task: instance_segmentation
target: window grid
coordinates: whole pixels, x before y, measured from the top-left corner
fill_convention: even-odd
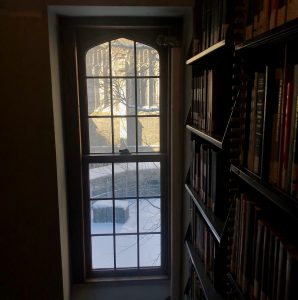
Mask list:
[[[137,117],[138,113],[138,101],[137,84],[137,65],[136,58],[137,60],[136,46],[136,42],[134,42],[134,54],[135,60],[134,58],[134,63],[135,85],[135,114]],[[136,151],[138,154],[138,119],[136,116],[135,120],[136,134]],[[139,264],[139,238],[138,240],[138,266]],[[137,196],[138,194],[138,185],[137,187]],[[138,175],[138,172],[137,173]]]
[[[87,108],[85,117],[88,121],[94,119],[110,119],[112,137],[112,145],[110,153],[95,152],[91,153],[91,143],[88,143],[88,149],[90,154],[99,156],[104,154],[107,158],[110,155],[119,154],[114,149],[120,147],[115,144],[115,125],[114,120],[119,119],[122,117],[129,118],[135,118],[135,150],[136,154],[160,154],[160,131],[159,134],[159,151],[143,151],[139,152],[139,145],[143,147],[145,146],[141,143],[139,144],[140,138],[142,142],[142,136],[139,136],[139,118],[158,118],[160,123],[160,100],[158,95],[157,99],[150,98],[148,82],[143,93],[138,94],[138,79],[156,79],[160,80],[160,76],[154,76],[150,75],[146,76],[141,75],[141,69],[138,71],[137,60],[137,49],[135,40],[134,42],[134,76],[117,76],[113,75],[112,53],[112,44],[110,40],[109,45],[109,76],[84,76],[86,83],[88,79],[109,79],[110,92],[110,115],[90,115]],[[159,199],[160,211],[160,218],[162,205],[161,200],[162,198],[161,189],[159,195],[153,196],[140,196],[139,185],[140,181],[139,174],[139,165],[142,161],[135,161],[136,167],[136,197],[120,197],[115,195],[115,163],[119,163],[118,159],[117,161],[111,162],[112,170],[112,197],[107,198],[91,197],[90,184],[90,177],[88,186],[89,204],[93,201],[110,200],[112,201],[113,225],[113,233],[95,233],[90,231],[90,242],[95,237],[113,237],[113,270],[117,269],[117,237],[122,236],[136,236],[137,248],[137,268],[142,270],[140,254],[141,244],[141,240],[148,235],[158,235],[161,239],[162,229],[161,217],[159,221],[159,231],[140,231],[140,200],[145,199]],[[113,79],[134,79],[134,107],[135,115],[120,114],[114,115],[114,109]],[[136,199],[136,231],[130,232],[116,233],[116,201],[122,199]],[[138,103],[145,105],[149,108],[156,102],[158,105],[157,114],[140,114],[140,108],[138,107]],[[93,258],[91,254],[91,266],[92,270],[108,270],[112,268],[102,267],[104,268],[93,267]],[[160,178],[162,168],[160,158],[155,157],[157,160],[151,161],[159,164],[159,176]],[[162,251],[162,244],[160,239],[160,251]],[[135,269],[135,267],[127,267],[124,269]],[[161,267],[162,261],[160,258],[160,263],[157,267]],[[87,166],[92,162],[88,161]],[[98,164],[104,163],[101,160]],[[156,85],[156,81],[151,84]],[[147,94],[147,98],[143,96]],[[153,268],[156,266],[151,266],[149,267]],[[89,226],[92,224],[89,221]]]
[[[99,115],[91,116],[87,112],[87,119],[111,119],[112,141],[112,153],[119,153],[115,151],[115,131],[114,120],[122,117],[131,118],[135,117],[135,151],[129,151],[135,153],[139,153],[139,124],[139,118],[160,118],[160,113],[148,114],[143,115],[139,114],[138,107],[138,79],[160,79],[160,75],[139,75],[137,68],[137,57],[141,55],[137,55],[137,48],[135,40],[134,43],[134,76],[121,76],[113,75],[112,64],[112,48],[111,41],[109,41],[109,76],[95,76],[85,75],[85,80],[90,79],[109,79],[110,90],[110,94],[111,116],[106,115],[104,116]],[[134,79],[135,85],[134,84],[135,104],[135,115],[120,114],[115,116],[113,107],[114,103],[113,90],[113,79]],[[91,152],[89,143],[89,153],[100,154],[104,152]],[[153,151],[141,151],[141,153],[150,153]],[[157,111],[160,112],[160,106]],[[156,100],[151,99],[152,102]],[[145,49],[143,55],[145,55]],[[160,143],[159,146],[160,149]]]
[[[109,79],[110,85],[110,97],[111,111],[111,115],[113,118],[113,95],[112,78],[112,71],[111,50],[111,42],[109,42],[109,65],[110,81]],[[112,117],[111,119],[112,137],[112,153],[115,153],[114,149],[115,145],[114,130],[114,124],[113,119]],[[90,149],[89,147],[89,151],[90,153]]]
[[[162,231],[160,222],[160,231],[144,231],[140,232],[139,222],[140,222],[139,215],[140,217],[140,212],[139,201],[143,199],[152,199],[152,198],[161,200],[161,195],[143,196],[139,196],[139,164],[140,163],[136,162],[136,196],[126,197],[115,197],[115,182],[114,163],[112,163],[112,197],[106,198],[91,198],[90,185],[89,186],[89,202],[93,201],[97,201],[112,200],[113,206],[113,233],[91,233],[90,239],[91,238],[99,236],[113,237],[113,251],[114,265],[113,269],[117,269],[117,264],[116,249],[117,245],[116,236],[128,236],[137,235],[137,268],[142,268],[140,265],[140,236],[151,235],[160,235]],[[136,214],[137,220],[137,229],[135,232],[121,233],[116,233],[116,223],[115,204],[116,200],[123,200],[126,199],[136,199],[137,210]],[[99,270],[108,269],[110,268],[93,268],[93,270]],[[136,267],[125,267],[128,269],[135,269]],[[161,170],[161,164],[160,167]],[[160,204],[161,207],[161,201]]]

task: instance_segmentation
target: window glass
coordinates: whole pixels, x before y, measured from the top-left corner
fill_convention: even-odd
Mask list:
[[[147,45],[123,38],[119,38],[102,44],[88,50],[85,58],[86,66],[86,105],[88,113],[85,117],[88,124],[88,146],[89,154],[98,161],[108,160],[108,163],[88,163],[89,179],[88,200],[90,204],[88,214],[90,227],[91,255],[91,269],[96,270],[157,267],[161,265],[161,236],[162,232],[161,223],[161,180],[160,175],[161,161],[152,157],[150,161],[137,160],[137,155],[143,155],[160,152],[160,86],[159,53],[154,49]],[[113,161],[117,154],[117,162]]]

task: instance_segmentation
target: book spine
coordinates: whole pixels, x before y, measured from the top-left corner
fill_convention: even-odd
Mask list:
[[[265,91],[265,73],[259,73],[258,76],[257,90],[256,113],[255,137],[255,146],[254,155],[253,170],[256,174],[260,174],[260,169],[261,161],[260,161],[262,154],[262,149],[263,129],[264,113]]]
[[[285,23],[286,17],[286,0],[278,0],[277,10],[276,25],[277,26],[279,26]]]
[[[289,174],[291,171],[291,166],[289,162],[289,158],[291,160],[290,155],[289,157],[290,146],[289,148],[290,140],[291,122],[292,112],[295,109],[292,109],[293,95],[293,82],[288,82],[287,85],[286,99],[285,118],[284,137],[283,150],[283,154],[284,160],[283,158],[282,173],[282,188],[287,191],[289,191],[290,179]]]
[[[297,143],[298,141],[297,137],[298,117],[298,65],[294,65],[293,88],[293,107],[292,116],[291,133],[290,137],[291,147],[289,161],[290,166],[291,164],[290,177],[290,185],[289,189],[290,193],[292,196],[296,196],[297,188],[297,173],[298,159],[297,155],[298,147]]]
[[[298,17],[298,1],[296,0],[287,0],[286,15],[286,20],[287,22],[293,20]]]
[[[281,117],[282,100],[283,80],[283,72],[281,68],[276,68],[274,71],[274,78],[270,88],[272,92],[271,96],[272,102],[272,115],[271,122],[272,126],[271,139],[271,148],[269,170],[269,182],[277,187],[278,179],[278,174],[279,152],[280,145],[279,142],[280,137]]]
[[[276,27],[277,21],[277,16],[278,4],[278,0],[271,0],[270,10],[270,14],[269,27],[270,30]]]

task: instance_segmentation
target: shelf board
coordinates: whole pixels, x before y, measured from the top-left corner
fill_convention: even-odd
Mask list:
[[[203,264],[200,259],[195,249],[190,241],[186,241],[186,246],[189,256],[191,260],[196,273],[199,279],[200,283],[201,286],[207,300],[223,300],[223,299],[215,290],[211,281],[207,276],[205,273],[205,269]]]
[[[215,216],[211,209],[207,208],[206,206],[201,200],[199,196],[193,189],[189,184],[185,184],[185,187],[188,193],[191,197],[193,201],[198,209],[203,219],[213,235],[219,244],[221,243],[222,238],[224,230],[224,224],[220,219]]]
[[[187,60],[186,63],[188,65],[192,64],[199,61],[200,60],[204,58],[212,53],[216,52],[216,51],[225,47],[226,46],[226,42],[227,41],[223,40],[219,42],[201,52]]]
[[[255,48],[264,45],[268,44],[267,45],[278,42],[288,40],[288,38],[294,37],[298,35],[298,19],[294,19],[296,20],[291,21],[269,31],[259,35],[242,43],[238,45],[236,45],[235,50],[237,51],[247,49]]]
[[[224,148],[223,147],[223,144],[219,136],[213,136],[209,135],[203,131],[197,129],[190,125],[186,125],[186,129],[192,132],[204,140],[210,143],[220,149]]]
[[[191,283],[191,282],[190,278],[189,278],[186,284],[184,291],[184,296],[185,300],[190,300],[189,294]]]
[[[257,178],[252,176],[248,171],[239,168],[231,164],[230,171],[235,174],[247,184],[277,206],[285,212],[290,216],[296,220],[298,220],[298,201],[291,197],[286,195],[283,193],[275,189],[267,184],[262,182],[261,180]]]
[[[227,277],[229,281],[229,282],[233,288],[233,293],[237,294],[237,299],[240,300],[246,300],[246,298],[242,292],[239,286],[235,280],[232,274],[228,272]]]

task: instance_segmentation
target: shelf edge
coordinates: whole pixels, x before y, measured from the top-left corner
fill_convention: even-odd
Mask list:
[[[227,277],[229,281],[229,282],[232,286],[234,289],[234,291],[237,295],[237,299],[240,300],[246,300],[246,299],[237,283],[233,277],[233,275],[229,272],[227,273]]]
[[[226,47],[226,42],[227,41],[223,40],[219,42],[206,49],[192,57],[186,61],[187,66],[188,65],[192,65],[191,64],[212,53],[219,49],[224,47],[225,45]]]
[[[203,139],[208,142],[220,149],[224,148],[223,147],[223,143],[220,141],[201,131],[189,125],[186,125],[186,129],[187,129]]]
[[[191,242],[189,241],[185,241],[186,246],[188,253],[193,265],[199,279],[202,288],[204,293],[207,300],[223,300],[223,299],[215,290],[210,280],[205,273],[203,264],[202,263]]]
[[[242,180],[256,191],[262,195],[289,215],[295,219],[298,220],[298,201],[295,201],[295,199],[291,199],[286,197],[282,195],[279,195],[277,190],[276,192],[271,190],[256,179],[252,177],[244,171],[237,167],[233,165],[231,165],[230,170],[232,172],[236,175]]]
[[[224,229],[224,225],[220,220],[216,218],[212,212],[210,212],[206,209],[204,204],[200,203],[201,201],[195,196],[194,192],[191,187],[187,184],[185,184],[185,188],[193,200],[193,201],[198,209],[203,219],[213,235],[219,244],[221,244]],[[215,219],[216,223],[212,221],[210,216],[212,213],[212,218]]]

